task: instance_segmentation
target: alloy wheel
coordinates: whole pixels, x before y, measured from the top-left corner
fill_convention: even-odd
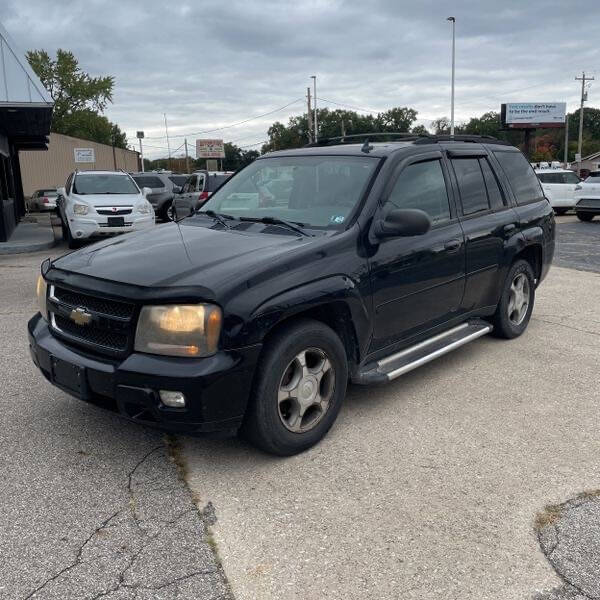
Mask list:
[[[521,324],[525,318],[530,302],[530,281],[524,273],[520,273],[515,276],[510,287],[508,306],[507,310],[509,319],[512,324],[517,326]]]

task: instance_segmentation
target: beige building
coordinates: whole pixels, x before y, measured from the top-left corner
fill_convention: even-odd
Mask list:
[[[571,168],[575,170],[579,170],[580,169],[590,171],[595,171],[600,170],[600,152],[597,152],[582,158],[581,163],[575,161],[571,163]]]
[[[20,151],[19,155],[21,170],[21,175],[24,197],[30,197],[32,193],[39,189],[58,187],[64,186],[67,178],[75,169],[84,170],[96,169],[107,170],[120,169],[131,172],[140,170],[139,159],[139,153],[90,141],[54,133],[49,136],[48,152],[34,151]]]

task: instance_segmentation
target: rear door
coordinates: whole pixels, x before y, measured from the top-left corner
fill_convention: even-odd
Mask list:
[[[486,150],[482,149],[448,149],[448,157],[453,175],[453,184],[458,192],[459,202],[459,216],[465,236],[466,252],[466,277],[465,292],[462,303],[462,309],[468,312],[495,305],[497,301],[499,275],[504,262],[505,244],[510,237],[518,233],[517,216],[510,206],[506,195],[503,191]]]

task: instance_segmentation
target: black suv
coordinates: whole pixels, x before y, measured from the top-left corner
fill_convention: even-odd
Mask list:
[[[489,137],[371,136],[328,140],[302,149],[280,151],[263,156],[228,180],[193,216],[121,238],[106,240],[44,264],[38,284],[40,311],[28,323],[32,359],[50,382],[76,397],[112,409],[133,420],[179,433],[240,432],[262,449],[281,455],[297,453],[316,443],[333,425],[350,381],[359,384],[383,383],[489,332],[505,338],[518,337],[526,328],[533,310],[535,290],[549,270],[554,250],[555,227],[553,212],[527,159],[515,148]]]

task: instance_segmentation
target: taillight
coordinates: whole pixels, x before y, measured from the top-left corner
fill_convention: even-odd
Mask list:
[[[199,199],[200,200],[204,200],[208,199],[209,195],[208,191],[204,191],[200,194]]]
[[[48,204],[49,202],[49,201],[48,197],[44,197],[43,196],[42,201],[44,204]]]

